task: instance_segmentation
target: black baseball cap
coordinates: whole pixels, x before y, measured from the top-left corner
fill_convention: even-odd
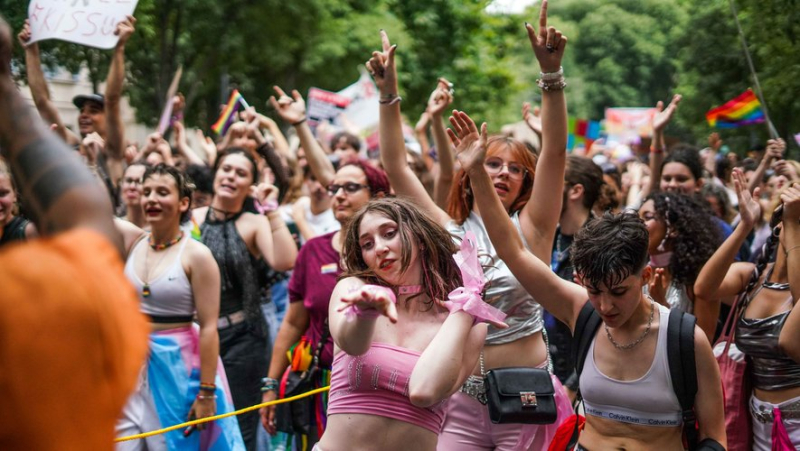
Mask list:
[[[99,104],[104,107],[104,95],[95,93],[92,94],[78,95],[73,98],[73,103],[78,109],[82,109],[83,105],[88,101],[94,102]]]

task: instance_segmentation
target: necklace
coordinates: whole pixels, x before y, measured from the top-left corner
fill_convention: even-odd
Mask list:
[[[561,239],[562,235],[559,230],[557,234],[556,241],[556,252],[554,260],[555,263],[559,263],[562,259],[564,251],[562,251],[562,243]]]
[[[770,282],[769,279],[772,275],[774,269],[773,265],[762,283],[763,288],[780,291],[787,291],[791,289],[789,283]]]
[[[605,331],[608,339],[616,349],[621,350],[628,350],[632,349],[641,343],[646,337],[651,329],[653,318],[654,318],[655,304],[654,300],[648,296],[650,300],[651,307],[651,311],[649,317],[647,326],[645,330],[641,336],[633,342],[623,345],[621,345],[614,340],[607,325],[604,323]]]
[[[166,243],[154,243],[152,233],[149,240],[149,246],[156,252],[164,250],[178,243],[185,236],[182,230],[177,237]],[[146,251],[145,260],[145,269],[144,273],[147,279],[144,283],[142,289],[142,295],[144,298],[148,298],[152,295],[151,289],[149,284],[150,276],[148,269],[149,253]],[[164,257],[162,256],[158,263],[162,261]],[[157,268],[158,264],[155,265]]]

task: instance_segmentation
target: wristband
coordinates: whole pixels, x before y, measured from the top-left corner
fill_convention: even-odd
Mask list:
[[[651,153],[656,154],[660,154],[664,153],[664,149],[660,147],[652,146],[651,145],[650,151]]]
[[[275,200],[268,200],[263,203],[256,199],[255,202],[255,207],[258,212],[263,215],[274,211],[278,209],[279,203]]]
[[[393,105],[402,101],[402,97],[398,96],[396,96],[389,99],[381,99],[379,100],[379,104],[384,105]]]
[[[279,385],[279,381],[273,378],[266,377],[262,378],[262,382],[263,386],[261,388],[262,393],[269,391],[277,391]]]

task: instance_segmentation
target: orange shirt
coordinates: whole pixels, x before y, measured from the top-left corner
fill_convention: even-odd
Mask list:
[[[139,310],[137,295],[123,274],[123,264],[116,250],[106,238],[94,231],[81,229],[6,247],[0,253],[0,450],[112,450],[115,424],[128,397],[135,385],[147,352],[149,325]]]

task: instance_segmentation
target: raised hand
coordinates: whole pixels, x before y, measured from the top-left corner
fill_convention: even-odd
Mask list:
[[[376,84],[382,96],[396,96],[398,91],[395,58],[396,44],[392,45],[389,40],[387,33],[381,29],[382,52],[374,51],[372,56],[366,64],[367,70],[371,73]]]
[[[538,107],[531,108],[531,104],[528,102],[523,102],[522,114],[523,118],[527,126],[538,135],[541,136],[542,134],[542,121],[540,115],[540,108]]]
[[[97,163],[98,156],[104,152],[105,142],[101,136],[98,133],[94,132],[87,135],[83,140],[81,144],[81,149],[89,164],[93,165]]]
[[[119,40],[116,47],[121,47],[125,45],[128,40],[135,30],[136,18],[130,15],[128,15],[125,20],[118,23],[114,33],[117,36],[119,36]]]
[[[465,113],[461,111],[454,110],[453,115],[449,118],[452,128],[447,130],[448,135],[456,148],[456,156],[462,167],[466,172],[483,164],[486,156],[487,136],[487,126],[484,122],[479,131],[474,121]]]
[[[764,158],[769,162],[776,159],[782,159],[786,148],[786,144],[784,140],[780,138],[776,139],[772,139],[768,140],[767,145],[766,152]]]
[[[269,100],[271,104],[283,121],[293,125],[301,122],[306,119],[306,110],[305,103],[301,94],[296,90],[292,90],[292,97],[289,97],[279,86],[273,86],[278,98],[271,96]]]
[[[790,182],[797,181],[798,179],[798,174],[796,169],[794,165],[788,162],[787,160],[782,159],[773,163],[772,167],[777,174],[782,175]]]
[[[391,296],[388,288],[371,285],[366,285],[342,296],[341,300],[344,305],[336,310],[340,312],[353,308],[362,311],[374,310],[378,315],[386,316],[392,323],[396,323],[398,318],[395,303]]]
[[[718,133],[714,132],[709,135],[708,140],[709,147],[713,149],[717,153],[721,147],[723,143],[723,142]]]
[[[27,18],[24,23],[23,27],[17,36],[18,41],[23,48],[27,47],[31,38],[31,31],[30,22]]]
[[[782,193],[780,197],[783,204],[783,219],[784,224],[790,222],[796,225],[800,219],[800,183],[794,183]]]
[[[740,168],[734,168],[732,174],[732,178],[739,203],[739,210],[742,224],[747,227],[748,230],[752,230],[761,215],[761,206],[758,201],[760,194],[760,188],[756,188],[753,194],[750,193],[745,175]]]
[[[650,295],[654,301],[669,308],[670,307],[666,299],[667,283],[664,274],[664,268],[655,268],[653,272],[652,278],[648,285]]]
[[[682,98],[681,94],[675,94],[668,106],[664,109],[664,103],[660,100],[656,106],[657,113],[653,116],[652,125],[655,132],[663,132],[664,129],[671,120]]]
[[[436,117],[440,117],[448,106],[452,103],[453,99],[451,92],[451,88],[452,84],[444,78],[439,78],[436,89],[432,93],[428,102],[427,112]]]
[[[525,25],[532,48],[540,66],[541,72],[546,73],[550,73],[559,71],[564,52],[567,42],[567,37],[553,27],[547,27],[547,12],[548,0],[543,0],[540,11],[539,22],[539,29],[538,34],[532,24],[526,23]]]
[[[261,182],[256,186],[251,187],[251,194],[256,200],[258,202],[263,205],[266,205],[272,202],[276,203],[279,196],[279,191],[277,187],[269,183],[265,182]]]

